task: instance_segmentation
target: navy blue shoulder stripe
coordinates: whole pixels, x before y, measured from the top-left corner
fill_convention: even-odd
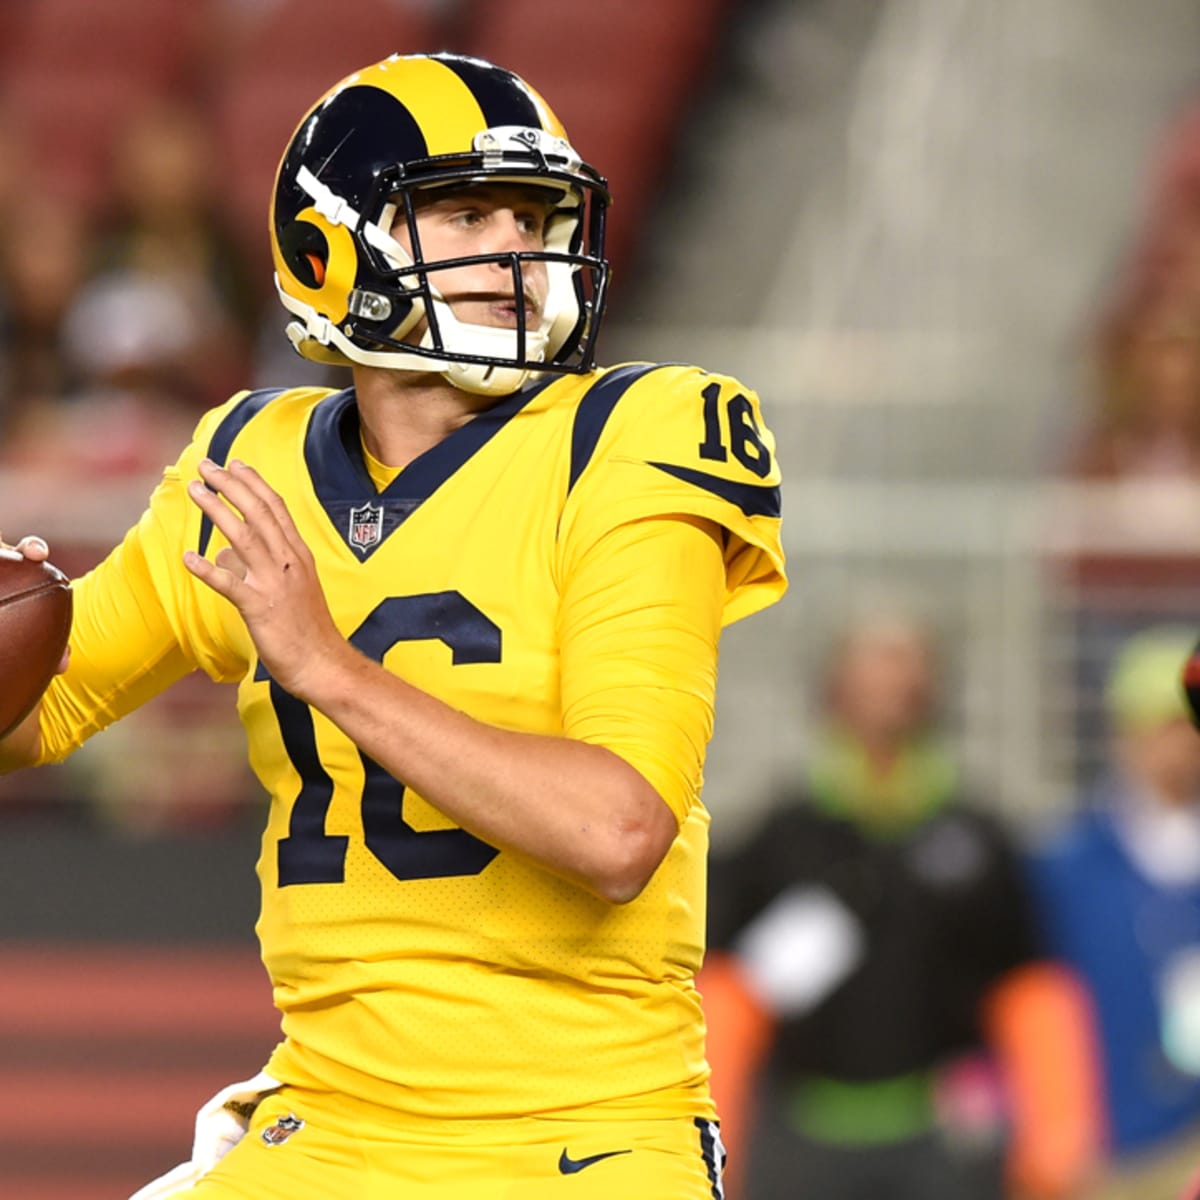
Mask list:
[[[268,404],[284,392],[284,388],[251,390],[225,417],[214,432],[207,449],[207,456],[219,465],[224,465],[234,442],[240,431]],[[210,518],[202,516],[198,546],[198,554],[205,555],[212,533],[212,524]]]
[[[748,517],[761,516],[776,518],[781,516],[781,489],[777,486],[741,484],[710,473],[678,465],[649,461],[649,465],[684,482],[708,491],[736,505]]]
[[[590,461],[609,418],[617,404],[631,386],[650,372],[666,364],[631,364],[609,371],[585,393],[579,403],[573,424],[568,494],[574,486]]]

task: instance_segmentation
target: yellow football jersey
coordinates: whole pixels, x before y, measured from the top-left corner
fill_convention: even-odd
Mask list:
[[[779,537],[780,481],[773,443],[753,394],[733,380],[688,367],[633,364],[583,375],[547,378],[478,415],[378,489],[364,456],[353,393],[311,389],[243,393],[203,419],[192,444],[165,477],[140,523],[106,562],[78,583],[71,669],[48,692],[42,715],[43,758],[54,759],[194,666],[237,686],[252,766],[272,799],[259,864],[263,903],[258,931],[286,1035],[266,1069],[285,1082],[347,1094],[410,1118],[486,1118],[607,1108],[624,1116],[710,1115],[700,1007],[692,980],[702,958],[708,814],[699,802],[703,750],[711,731],[716,653],[679,645],[668,614],[657,614],[664,654],[650,663],[575,651],[610,608],[638,612],[638,576],[610,579],[581,598],[571,582],[603,558],[605,541],[663,516],[707,520],[723,529],[727,593],[710,601],[724,624],[773,603],[785,588]],[[615,906],[464,831],[364,755],[331,722],[284,691],[262,667],[237,611],[182,567],[188,546],[210,556],[225,542],[184,492],[202,457],[251,462],[282,497],[314,556],[332,615],[352,645],[412,683],[482,721],[507,729],[584,738],[619,752],[648,778],[678,817],[680,834],[642,895]]]

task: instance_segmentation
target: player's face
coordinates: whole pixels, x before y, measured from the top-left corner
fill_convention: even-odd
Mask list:
[[[479,255],[542,251],[551,204],[544,190],[535,187],[498,183],[440,189],[417,195],[415,213],[422,260],[426,262]],[[518,305],[524,305],[526,328],[533,329],[538,325],[549,288],[545,262],[522,263],[523,298],[515,295],[515,274],[506,262],[471,265],[428,274],[428,279],[446,299],[458,320],[469,324],[516,328]],[[412,253],[411,238],[403,214],[392,228],[393,237]],[[412,335],[418,338],[424,330],[423,323]]]
[[[927,722],[934,683],[931,649],[922,633],[902,621],[881,621],[853,632],[847,639],[835,671],[832,700],[838,720],[852,732],[870,743],[900,742],[914,734]]]

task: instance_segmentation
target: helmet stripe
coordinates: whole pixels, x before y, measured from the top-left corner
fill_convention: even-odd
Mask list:
[[[486,122],[476,97],[456,73],[432,57],[401,58],[381,65],[389,72],[402,72],[402,78],[395,81],[394,93],[402,102],[417,123],[424,136],[427,153],[434,156],[459,152],[469,147],[470,139],[464,139],[464,129],[478,129]]]
[[[543,98],[534,88],[521,80],[521,87],[528,92],[541,118],[541,124],[543,128],[553,135],[561,138],[569,143],[570,140],[564,127],[557,117]]]
[[[458,56],[448,56],[439,60],[461,79],[477,100],[487,127],[506,126],[524,126],[549,130],[561,136],[560,132],[543,119],[546,108],[537,104],[533,94],[521,81],[507,72],[480,60]]]

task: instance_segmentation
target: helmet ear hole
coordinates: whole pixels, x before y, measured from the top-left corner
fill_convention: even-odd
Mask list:
[[[325,277],[325,262],[315,254],[311,252],[306,252],[304,256],[311,268],[318,286],[323,284]]]
[[[311,222],[298,220],[289,223],[278,234],[278,244],[283,260],[298,280],[309,288],[318,289],[323,285],[330,254],[328,242],[323,232]]]

